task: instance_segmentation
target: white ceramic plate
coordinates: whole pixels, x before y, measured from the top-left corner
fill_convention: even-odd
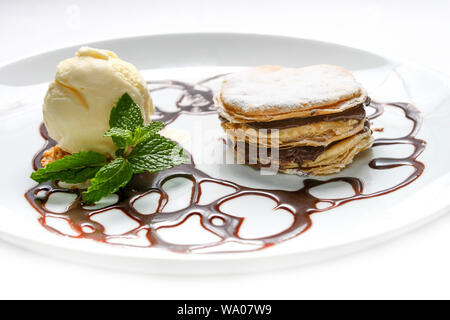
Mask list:
[[[448,122],[450,118],[450,97],[447,79],[439,74],[363,51],[338,45],[307,40],[273,36],[234,34],[184,34],[152,36],[114,40],[90,44],[91,46],[113,50],[122,58],[135,64],[148,80],[175,79],[193,83],[212,76],[255,65],[272,64],[296,67],[322,63],[341,65],[353,71],[358,79],[367,89],[372,98],[379,101],[412,102],[423,112],[424,122],[418,137],[429,142],[426,150],[419,158],[426,166],[423,176],[405,188],[381,197],[352,202],[332,210],[312,216],[313,226],[308,232],[283,243],[267,249],[248,252],[248,248],[233,248],[231,253],[222,253],[217,251],[230,251],[229,247],[215,247],[212,253],[199,252],[188,254],[175,253],[159,249],[117,246],[60,236],[49,232],[38,223],[38,214],[24,198],[24,193],[35,184],[28,178],[32,170],[30,161],[43,142],[37,130],[42,120],[41,105],[48,83],[52,79],[57,62],[74,55],[77,47],[63,49],[23,59],[0,67],[0,143],[2,147],[0,191],[0,235],[2,239],[39,252],[79,262],[133,270],[167,273],[201,273],[250,272],[297,265],[348,253],[387,239],[419,226],[445,212],[450,203],[448,192],[450,177],[446,159],[450,157]],[[239,235],[248,238],[264,237],[280,232],[292,223],[292,217],[288,212],[275,213],[272,199],[250,197],[227,204],[227,213],[245,218]],[[409,146],[383,147],[361,155],[352,166],[338,176],[354,176],[363,180],[367,191],[373,191],[382,186],[394,185],[410,172],[408,167],[378,171],[370,169],[367,164],[375,156],[403,156],[412,151]],[[202,163],[196,159],[201,169],[218,178],[222,178],[252,187],[294,190],[302,185],[302,178],[295,176],[262,176],[252,169],[237,165],[227,167]],[[203,141],[205,146],[216,143],[221,131],[216,115],[196,117],[182,114],[169,128],[169,134],[189,148],[191,139],[199,127],[216,138]],[[217,237],[201,227],[195,215],[190,222],[161,234],[168,242],[203,244],[217,241]],[[411,123],[395,111],[390,110],[373,125],[385,127],[385,131],[377,135],[399,136],[410,129]],[[189,195],[189,184],[182,180],[174,180],[167,187],[171,201],[166,209],[170,211],[185,205]],[[110,233],[125,231],[134,226],[121,215],[110,215],[105,224]],[[180,94],[176,90],[159,91],[153,94],[155,105],[170,106]],[[349,187],[342,184],[316,190],[330,198],[341,197],[349,192]],[[228,192],[216,186],[204,191],[205,203]],[[53,226],[69,233],[70,229],[60,221],[55,221]],[[144,209],[152,207],[152,200],[142,204]]]

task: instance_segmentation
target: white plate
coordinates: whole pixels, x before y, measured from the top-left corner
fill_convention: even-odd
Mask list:
[[[32,170],[30,161],[43,142],[37,130],[42,120],[41,105],[47,84],[52,78],[58,62],[73,55],[77,47],[68,48],[23,59],[0,68],[0,142],[2,146],[0,192],[0,238],[21,246],[47,254],[79,262],[132,270],[167,273],[226,273],[257,271],[297,265],[348,253],[387,239],[419,226],[445,212],[450,203],[448,192],[450,177],[446,159],[450,157],[448,143],[450,133],[446,130],[450,119],[450,97],[447,79],[439,74],[363,51],[338,45],[307,40],[273,36],[234,34],[184,34],[152,36],[114,40],[90,44],[91,46],[113,50],[122,58],[135,64],[149,80],[174,79],[193,82],[248,66],[275,64],[293,67],[324,63],[341,65],[353,71],[358,79],[367,89],[372,98],[379,101],[412,102],[423,112],[424,122],[418,137],[429,142],[426,150],[419,158],[426,166],[423,176],[405,188],[381,197],[352,202],[335,209],[312,216],[313,226],[308,232],[271,248],[250,252],[181,254],[158,249],[108,245],[92,241],[59,236],[49,232],[38,223],[38,213],[24,200],[24,193],[35,184],[28,178]],[[279,232],[290,224],[292,217],[288,214],[273,214],[274,203],[264,197],[227,205],[230,213],[246,218],[241,229],[242,237],[255,238]],[[265,177],[246,167],[199,164],[199,167],[215,177],[223,178],[253,187],[294,190],[300,186],[303,178],[283,175]],[[368,190],[400,181],[408,172],[408,168],[374,171],[366,165],[374,155],[369,152],[362,156],[339,176],[356,176],[364,181]],[[171,135],[176,134],[188,148],[189,138],[200,125],[204,131],[222,133],[216,115],[197,117],[183,115],[169,126]],[[198,221],[194,219],[182,228],[162,235],[171,242],[196,243],[216,241],[216,236],[202,229]],[[407,132],[411,124],[397,113],[389,111],[375,126],[386,126],[385,135],[399,135]],[[168,187],[173,194],[171,208],[182,206],[186,196],[186,183],[174,180]],[[167,105],[175,100],[179,92],[154,93],[154,100],[157,105]],[[406,155],[411,149],[396,146],[385,148],[377,154]],[[329,197],[342,195],[349,188],[336,186],[322,191]],[[111,214],[111,227],[120,230],[131,226]],[[212,199],[224,192],[216,188],[208,191],[206,196]],[[150,201],[143,206],[152,206]]]

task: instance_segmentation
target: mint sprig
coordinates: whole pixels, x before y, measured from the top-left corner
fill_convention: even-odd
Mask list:
[[[109,160],[103,155],[92,151],[82,152],[67,156],[48,165],[38,170],[31,175],[32,179],[40,183],[53,180],[58,180],[70,183],[81,183],[90,179],[90,186],[83,194],[83,201],[87,204],[92,204],[99,201],[104,197],[117,191],[128,184],[134,174],[146,172],[156,172],[169,169],[175,166],[187,163],[189,158],[178,144],[158,134],[164,127],[163,122],[152,122],[145,126],[140,107],[136,104],[128,94],[124,94],[112,109],[110,116],[110,129],[105,133],[105,137],[110,137],[118,148],[115,158]]]

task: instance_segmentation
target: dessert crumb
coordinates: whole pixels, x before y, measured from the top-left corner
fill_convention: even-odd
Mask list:
[[[378,132],[384,132],[384,129],[386,128],[373,128],[373,131]]]
[[[49,149],[44,152],[41,160],[41,164],[44,168],[45,167],[49,164],[55,161],[63,158],[68,155],[70,155],[70,153],[63,151],[58,144],[56,146]]]

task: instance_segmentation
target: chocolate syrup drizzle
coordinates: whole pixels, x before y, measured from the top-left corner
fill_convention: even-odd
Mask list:
[[[174,252],[191,253],[198,249],[210,248],[231,242],[251,245],[255,247],[247,251],[258,250],[269,247],[300,235],[311,227],[312,223],[310,216],[315,213],[327,211],[352,201],[380,196],[402,188],[414,181],[422,174],[425,165],[416,159],[425,150],[426,142],[415,137],[421,128],[422,119],[421,114],[413,105],[406,103],[383,103],[371,102],[368,106],[376,111],[367,117],[372,120],[382,115],[385,108],[398,108],[403,111],[405,117],[413,122],[413,127],[409,134],[399,138],[384,138],[376,140],[373,147],[397,144],[408,144],[414,147],[412,154],[407,157],[398,159],[390,158],[377,158],[368,163],[370,167],[377,170],[385,170],[402,166],[410,166],[415,169],[407,178],[397,185],[371,193],[364,193],[364,185],[360,179],[353,177],[338,177],[323,181],[314,179],[307,179],[303,181],[304,186],[295,191],[257,189],[243,186],[233,182],[213,177],[196,168],[194,162],[155,174],[146,173],[135,176],[127,187],[118,192],[119,200],[114,204],[98,210],[83,207],[80,191],[58,187],[55,182],[41,184],[28,191],[25,195],[30,204],[41,214],[39,221],[47,230],[65,236],[90,239],[111,244],[113,240],[136,238],[144,231],[150,244],[146,247],[163,248]],[[253,239],[242,238],[238,234],[244,218],[232,216],[223,212],[220,207],[228,201],[250,195],[268,197],[277,203],[276,209],[285,209],[293,215],[294,221],[291,226],[282,232],[271,236]],[[163,86],[150,90],[155,91],[175,88],[181,90],[181,95],[177,101],[177,112],[167,112],[157,109],[154,119],[170,124],[182,114],[202,115],[215,113],[213,102],[213,92],[204,84],[222,76],[217,76],[194,84],[177,81],[152,81],[148,84]],[[168,243],[158,235],[157,230],[180,225],[193,215],[198,215],[204,228],[220,237],[220,241],[211,244],[187,245]],[[169,200],[169,195],[162,189],[163,183],[178,177],[183,177],[193,182],[192,195],[188,207],[172,212],[162,212]],[[139,223],[139,227],[121,235],[107,235],[102,225],[92,220],[93,215],[118,208],[129,217]],[[309,190],[315,187],[334,182],[346,182],[354,189],[354,195],[337,199],[324,199],[313,196]],[[214,183],[233,188],[234,192],[206,205],[199,204],[203,183]],[[76,195],[75,201],[62,213],[51,212],[45,205],[51,195],[58,192],[68,193]],[[140,213],[133,205],[136,201],[155,191],[161,196],[155,213],[150,215]],[[35,170],[41,167],[40,160],[44,151],[57,144],[49,137],[44,124],[39,130],[46,143],[33,159],[33,165]],[[46,223],[49,217],[65,219],[79,236],[65,234]],[[328,203],[327,208],[319,208],[318,203]]]

